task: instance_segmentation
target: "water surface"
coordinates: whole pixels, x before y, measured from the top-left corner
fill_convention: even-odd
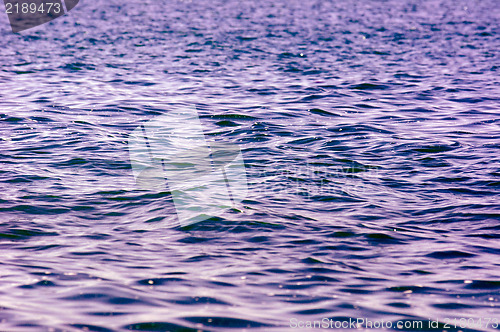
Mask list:
[[[239,330],[288,331],[291,319],[305,320],[362,318],[385,321],[460,318],[500,318],[499,178],[500,174],[499,65],[499,6],[495,0],[365,1],[137,1],[84,1],[67,15],[45,25],[15,35],[10,31],[6,15],[0,15],[0,184],[0,309],[1,331],[130,331]],[[236,144],[242,149],[249,183],[248,197],[240,206],[212,219],[185,228],[151,227],[144,217],[176,219],[169,191],[142,191],[135,186],[128,154],[127,137],[140,124],[170,111],[193,106],[198,110],[207,140]]]

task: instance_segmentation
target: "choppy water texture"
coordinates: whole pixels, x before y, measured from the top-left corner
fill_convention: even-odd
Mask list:
[[[449,317],[500,318],[499,151],[499,7],[495,0],[389,1],[138,1],[84,1],[64,17],[20,34],[11,33],[5,13],[0,16],[0,129],[0,244],[0,327],[1,331],[82,330],[99,331],[264,330],[288,331],[290,320],[367,318],[384,321],[441,319]],[[208,140],[238,144],[244,153],[250,193],[241,206],[202,223],[183,228],[162,228],[154,212],[164,208],[166,220],[175,219],[170,192],[138,190],[134,185],[127,147],[127,136],[140,124],[171,110],[196,106]]]

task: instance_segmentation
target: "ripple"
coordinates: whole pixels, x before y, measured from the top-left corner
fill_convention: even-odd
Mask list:
[[[81,3],[70,13],[46,25],[17,34],[1,30],[0,193],[0,323],[5,331],[76,330],[102,331],[287,330],[293,317],[311,321],[323,316],[339,321],[362,317],[388,322],[439,320],[466,317],[494,317],[498,310],[498,207],[500,129],[498,115],[498,5],[492,0],[471,3],[464,0],[359,2],[277,0],[270,2],[234,1],[99,1]],[[197,110],[207,142],[225,142],[241,148],[248,180],[248,196],[239,204],[203,222],[180,228],[171,189],[147,190],[137,189],[130,163],[128,136],[139,125],[163,114],[188,108]]]

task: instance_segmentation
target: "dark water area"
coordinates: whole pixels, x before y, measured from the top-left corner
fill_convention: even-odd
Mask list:
[[[328,319],[338,322],[361,318],[394,322],[439,320],[439,330],[458,330],[445,319],[471,318],[461,331],[497,330],[500,323],[500,226],[499,5],[496,0],[364,1],[220,1],[83,1],[70,13],[47,24],[17,34],[11,33],[6,14],[0,14],[0,331],[188,331],[295,330],[292,323]],[[247,198],[236,207],[208,220],[185,227],[166,227],[176,216],[170,192],[137,189],[132,172],[127,140],[134,128],[164,113],[195,106],[208,141],[223,141],[240,146],[245,163],[248,185]]]

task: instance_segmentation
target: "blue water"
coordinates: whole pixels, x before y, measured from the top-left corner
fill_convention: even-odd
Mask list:
[[[238,331],[243,330],[288,331],[292,321],[367,319],[396,322],[438,320],[441,331],[446,318],[483,318],[481,325],[468,330],[495,330],[493,324],[486,326],[485,318],[500,319],[500,228],[499,5],[495,0],[319,1],[278,0],[268,1],[138,1],[83,1],[66,16],[19,34],[11,33],[6,14],[0,14],[0,331]],[[208,220],[186,227],[165,227],[176,218],[170,192],[140,190],[135,186],[127,145],[129,134],[140,124],[171,111],[195,106],[208,140],[229,142],[242,148],[248,182],[248,195],[241,205]],[[166,222],[144,222],[144,218],[156,218],[160,207]]]

